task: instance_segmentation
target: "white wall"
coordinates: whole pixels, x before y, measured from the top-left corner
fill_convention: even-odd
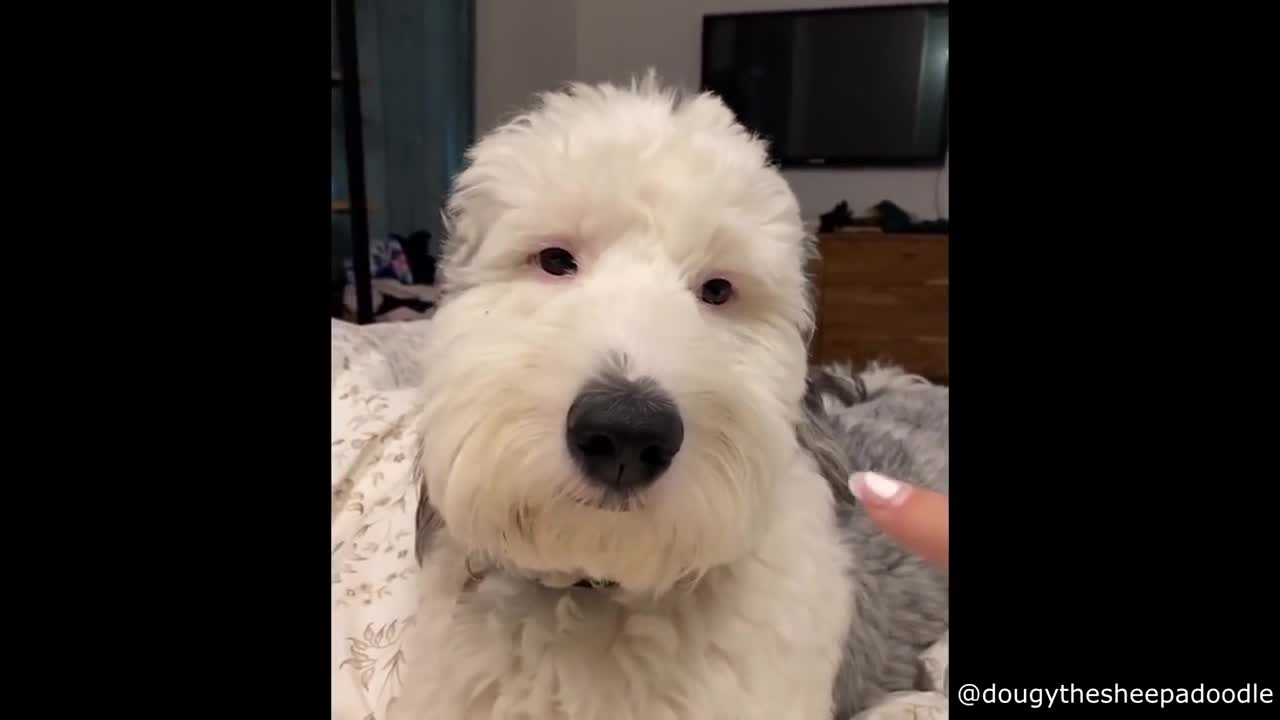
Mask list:
[[[494,127],[508,115],[528,104],[534,94],[552,89],[577,77],[577,18],[578,0],[476,0],[476,41],[475,54],[476,76],[475,119],[477,133],[482,133]]]
[[[501,115],[524,103],[531,93],[552,88],[568,80],[622,82],[652,66],[666,81],[694,89],[700,84],[701,16],[708,13],[873,5],[901,1],[813,0],[479,0],[477,11],[477,131],[489,130]],[[871,170],[865,171],[805,169],[785,172],[808,220],[814,218],[846,199],[857,214],[886,198],[925,220],[949,212],[945,170]],[[570,27],[562,23],[571,15],[575,21]]]

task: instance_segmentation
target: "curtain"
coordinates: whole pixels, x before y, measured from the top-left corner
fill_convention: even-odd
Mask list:
[[[371,247],[393,235],[405,236],[424,230],[432,234],[431,251],[437,255],[442,234],[441,211],[453,177],[458,171],[474,131],[474,0],[365,0],[357,6],[357,28],[361,77]]]

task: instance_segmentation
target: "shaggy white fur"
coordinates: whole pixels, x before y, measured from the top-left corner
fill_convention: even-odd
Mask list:
[[[845,630],[851,619],[853,594],[841,569],[850,556],[837,540],[829,495],[821,479],[799,461],[792,482],[775,483],[773,503],[789,512],[772,513],[754,546],[730,563],[710,570],[692,589],[668,593],[656,601],[630,590],[554,589],[506,574],[491,575],[470,589],[461,546],[447,541],[434,551],[422,577],[425,614],[418,620],[423,641],[400,702],[413,711],[394,717],[433,718],[614,718],[618,720],[677,719],[826,719],[832,717],[832,684],[840,661]]]
[[[707,95],[677,97],[651,78],[628,87],[576,86],[555,94],[475,144],[449,203],[449,242],[442,267],[445,289],[426,352],[422,446],[418,467],[424,486],[419,532],[423,610],[405,689],[392,717],[416,720],[489,718],[658,720],[829,719],[834,711],[833,688],[858,595],[850,578],[855,557],[841,539],[832,489],[797,438],[806,386],[806,343],[813,326],[805,265],[812,250],[794,196],[765,153],[719,100]],[[672,398],[684,423],[684,443],[664,474],[620,509],[604,503],[604,490],[584,477],[565,441],[566,414],[585,383],[603,374],[654,381]],[[728,302],[709,302],[703,285],[713,279],[732,283]],[[611,588],[572,587],[581,578],[608,578]],[[556,247],[560,264],[548,271],[543,250]]]

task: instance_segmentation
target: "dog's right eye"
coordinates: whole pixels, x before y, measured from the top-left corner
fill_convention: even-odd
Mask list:
[[[567,251],[560,248],[547,248],[540,252],[538,258],[540,266],[547,273],[556,276],[568,275],[576,272],[577,266],[574,257]]]

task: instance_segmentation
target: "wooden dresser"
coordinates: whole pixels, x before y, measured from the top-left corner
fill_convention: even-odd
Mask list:
[[[937,382],[946,383],[949,379],[949,345],[948,304],[949,284],[947,235],[915,235],[847,231],[818,235],[821,257],[812,269],[816,282],[817,330],[810,351],[812,361],[821,363],[851,361],[857,366],[872,361],[894,363]]]

